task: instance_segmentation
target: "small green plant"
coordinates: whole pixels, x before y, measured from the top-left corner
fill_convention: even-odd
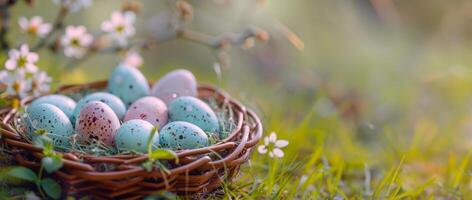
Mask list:
[[[52,140],[47,136],[47,132],[43,129],[38,129],[35,133],[37,134],[33,141],[34,145],[43,149],[43,154],[44,156],[41,161],[41,166],[39,171],[37,175],[33,170],[25,167],[15,167],[9,170],[7,174],[8,176],[29,182],[34,183],[42,198],[46,199],[48,197],[55,199],[59,199],[62,193],[61,186],[54,179],[44,176],[44,171],[50,174],[56,171],[62,167],[63,163],[62,156],[54,151],[54,146]]]

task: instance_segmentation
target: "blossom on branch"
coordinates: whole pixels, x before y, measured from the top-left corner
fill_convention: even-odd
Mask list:
[[[101,24],[101,30],[109,34],[110,34],[111,38],[115,41],[120,45],[123,46],[127,44],[127,39],[135,34],[134,22],[135,20],[135,14],[132,12],[121,12],[117,11],[113,12],[110,19],[105,21]]]
[[[83,57],[86,52],[87,52],[88,48],[92,43],[93,41],[93,37],[91,34],[87,33],[87,29],[83,26],[68,26],[65,31],[65,35],[62,36],[61,41],[61,45],[63,46],[64,50],[64,54],[69,57],[79,58]]]
[[[25,32],[29,34],[34,35],[41,38],[45,37],[51,30],[53,26],[49,23],[45,23],[43,22],[43,18],[39,16],[34,16],[29,20],[25,17],[20,17],[18,22],[21,29]]]
[[[36,63],[38,59],[38,55],[34,52],[30,52],[29,48],[27,44],[22,44],[19,50],[15,49],[11,49],[9,52],[9,57],[5,64],[5,69],[12,71],[17,69],[21,71],[25,71],[27,73],[33,73],[37,71],[37,67],[35,63]]]
[[[31,78],[27,79],[27,83],[29,86],[30,91],[32,95],[36,97],[41,95],[42,94],[49,92],[50,88],[50,84],[52,80],[51,77],[48,76],[46,72],[42,71],[38,71],[40,72],[35,73]]]
[[[136,67],[140,67],[143,63],[143,59],[141,55],[136,51],[135,50],[131,50],[126,53],[124,58],[122,62],[128,66]]]
[[[0,71],[0,82],[5,85],[6,85],[6,94],[9,95],[14,96],[18,96],[19,98],[23,98],[27,96],[27,94],[30,89],[27,81],[26,80],[26,76],[24,71],[20,70],[13,71],[9,71],[3,70],[4,71]]]

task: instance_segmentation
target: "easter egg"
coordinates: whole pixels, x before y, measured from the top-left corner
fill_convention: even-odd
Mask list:
[[[120,150],[132,150],[137,151],[142,153],[146,153],[148,149],[147,148],[147,143],[151,136],[151,132],[154,131],[154,135],[151,141],[152,146],[154,149],[158,147],[159,143],[159,137],[157,131],[152,124],[146,121],[139,119],[132,119],[134,120],[127,121],[121,125],[121,126],[117,131],[115,137],[115,141],[116,147]]]
[[[70,147],[70,137],[73,135],[74,131],[73,127],[69,119],[65,113],[61,109],[51,104],[45,103],[41,104],[37,103],[36,104],[28,106],[26,111],[27,115],[26,120],[26,124],[28,131],[32,136],[34,138],[36,134],[35,131],[42,129],[46,131],[48,136],[52,139],[55,146],[58,147]]]
[[[194,149],[204,147],[208,145],[209,141],[208,137],[202,129],[195,125],[188,122],[180,121],[174,121],[176,122],[171,122],[164,126],[161,130],[159,134],[159,142],[162,148],[170,149],[175,150]]]
[[[196,125],[202,129],[207,132],[214,133],[219,133],[219,124],[217,116],[214,112],[206,103],[201,100],[197,98],[188,96],[183,96],[185,97],[180,97],[171,102],[169,106],[169,115],[170,121],[184,121],[189,122]]]
[[[49,95],[43,96],[33,101],[30,105],[31,106],[38,104],[40,104],[47,103],[55,106],[65,113],[69,120],[73,114],[73,111],[76,106],[76,102],[72,99],[66,96],[57,94],[51,94],[53,95]]]
[[[80,112],[86,104],[92,101],[99,101],[104,103],[108,105],[115,113],[119,119],[122,119],[126,111],[126,108],[124,104],[121,100],[121,99],[114,95],[109,93],[103,92],[97,92],[88,95],[83,98],[78,102],[76,107],[73,112],[73,116],[71,119],[72,122],[76,122],[75,121]]]
[[[147,96],[149,97],[144,97],[136,101],[130,106],[129,106],[128,110],[125,115],[124,120],[125,121],[136,119],[141,119],[151,123],[151,124],[160,128],[166,124],[168,119],[168,110],[166,104],[161,100],[155,97]]]
[[[117,66],[109,78],[108,83],[108,91],[113,94],[119,97],[125,104],[127,106],[131,105],[135,101],[140,98],[148,95],[149,91],[149,86],[147,81],[141,72],[136,68],[121,64],[121,65]]]
[[[181,96],[197,96],[197,82],[195,77],[190,71],[183,69],[179,69],[170,72],[162,77],[161,79],[152,86],[151,93],[152,96],[155,96],[161,99],[167,104],[168,104],[175,99]]]
[[[114,145],[114,138],[116,131],[120,126],[120,123],[118,118],[112,109],[106,104],[102,102],[98,101],[92,101],[87,103],[80,112],[76,121],[75,129],[79,135],[80,142],[93,143],[99,141],[107,145]]]

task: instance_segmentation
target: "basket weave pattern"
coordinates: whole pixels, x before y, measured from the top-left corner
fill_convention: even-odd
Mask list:
[[[224,92],[208,85],[200,85],[198,89],[200,99],[213,98],[220,104],[226,104],[230,106],[235,118],[236,126],[227,138],[211,146],[199,149],[178,151],[179,163],[171,162],[172,166],[169,173],[156,169],[152,171],[147,171],[140,165],[148,159],[146,155],[129,155],[95,156],[76,152],[62,153],[64,164],[62,168],[52,175],[62,184],[65,195],[72,195],[76,196],[91,195],[106,199],[138,199],[158,191],[164,190],[184,194],[203,193],[214,190],[237,175],[240,165],[247,161],[254,147],[262,136],[262,126],[256,114],[231,98]],[[0,132],[2,140],[7,146],[17,162],[21,165],[35,170],[39,170],[43,150],[34,146],[24,138],[15,130],[13,125],[18,116],[16,109],[5,108],[0,111]],[[90,89],[104,89],[107,85],[107,81],[98,81],[93,83],[77,85],[70,85],[62,87],[57,91],[61,94],[70,94]],[[113,166],[113,170],[101,171],[99,167],[104,165]],[[209,153],[218,154],[217,158],[208,156]],[[28,104],[32,98],[21,103]]]

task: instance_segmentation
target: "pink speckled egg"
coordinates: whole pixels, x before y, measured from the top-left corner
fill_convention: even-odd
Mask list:
[[[92,101],[87,103],[80,112],[78,117],[76,121],[75,129],[79,136],[79,141],[87,143],[93,143],[99,141],[107,145],[114,145],[114,139],[116,131],[120,126],[120,122],[117,116],[113,110],[106,104],[102,102],[98,101]]]
[[[152,96],[148,96],[139,99],[129,106],[124,118],[124,121],[128,121],[134,119],[141,119],[150,122],[153,126],[163,127],[167,123],[168,117],[168,110],[166,104],[160,99]]]

